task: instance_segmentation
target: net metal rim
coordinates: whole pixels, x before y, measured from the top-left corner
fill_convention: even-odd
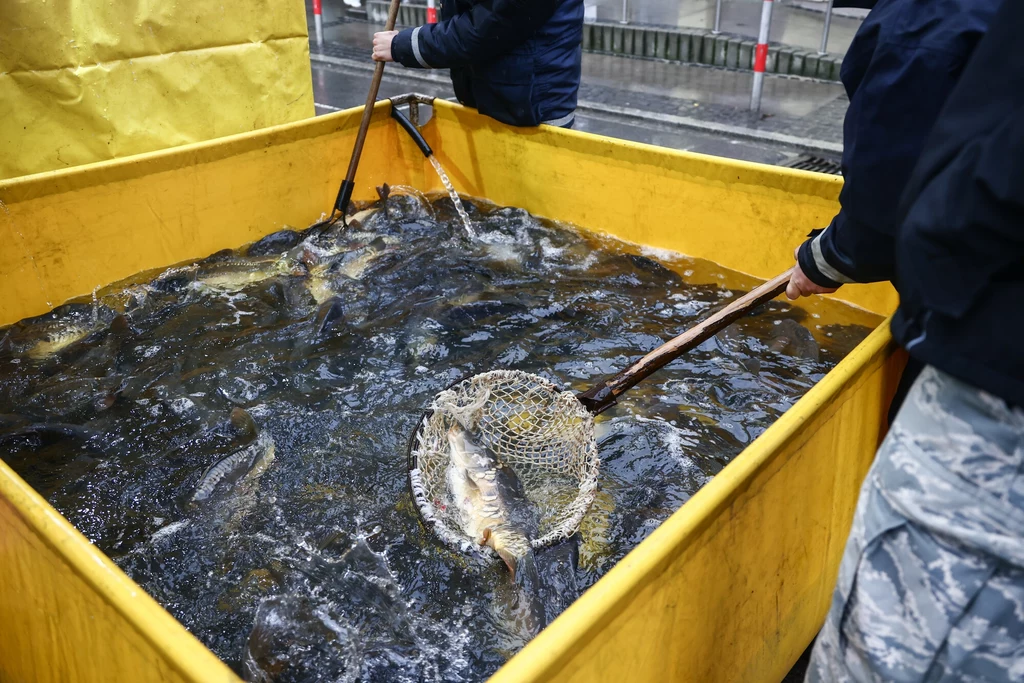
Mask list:
[[[516,370],[494,370],[464,378],[445,391],[457,390],[474,382],[499,383],[519,382],[533,385],[551,394],[578,418],[587,442],[585,447],[583,475],[580,479],[577,493],[571,504],[565,507],[573,511],[530,542],[534,550],[539,550],[566,539],[576,533],[596,496],[600,464],[594,432],[593,416],[585,409],[572,392],[563,390],[547,379],[538,375]],[[409,483],[414,501],[423,520],[445,544],[454,549],[468,554],[486,557],[497,557],[491,548],[473,543],[460,528],[455,527],[439,513],[433,502],[421,469],[421,460],[425,453],[437,452],[428,449],[424,434],[438,410],[436,402],[427,409],[418,424],[410,449]]]

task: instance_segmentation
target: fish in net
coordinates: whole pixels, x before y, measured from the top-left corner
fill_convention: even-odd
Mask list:
[[[522,485],[525,496],[538,513],[540,530],[530,542],[535,550],[551,545],[574,535],[596,495],[599,467],[593,417],[571,391],[564,391],[543,377],[520,371],[498,370],[472,376],[439,393],[419,424],[410,448],[410,484],[421,516],[449,546],[467,552],[487,553],[490,549],[472,542],[462,530],[457,509],[451,504],[446,475],[450,460],[448,431],[457,424],[474,434],[481,444],[492,450],[502,464],[512,469]]]

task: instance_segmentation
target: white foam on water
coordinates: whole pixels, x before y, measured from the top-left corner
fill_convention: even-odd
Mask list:
[[[566,250],[563,248],[554,246],[550,240],[546,238],[542,238],[539,242],[541,247],[543,258],[553,260],[562,257]]]
[[[150,538],[150,542],[155,542],[163,538],[165,538],[175,533],[181,529],[189,525],[189,520],[180,520],[167,525],[156,531]]]
[[[661,419],[649,418],[639,415],[632,415],[631,419],[643,423],[652,425],[657,431],[659,439],[668,453],[685,469],[691,473],[704,483],[710,479],[700,471],[690,453],[698,446],[698,442],[693,432]]]
[[[565,307],[564,305],[554,300],[549,306],[535,308],[530,311],[531,315],[540,318],[545,318],[557,313],[564,311]]]
[[[99,302],[98,293],[101,287],[99,284],[92,291],[91,298],[92,296],[92,326],[95,327],[98,325],[99,317]]]
[[[573,263],[562,266],[564,268],[568,270],[579,271],[584,271],[588,270],[596,264],[598,260],[597,254],[591,252],[584,258]]]
[[[486,250],[488,254],[493,260],[511,263],[519,264],[521,260],[519,251],[513,245],[506,242],[492,242],[489,240],[484,240],[486,245]]]
[[[172,411],[176,414],[180,415],[186,411],[195,408],[195,403],[189,399],[184,397],[183,397],[172,400],[169,404]]]
[[[639,249],[641,255],[663,261],[670,262],[682,261],[687,259],[687,257],[677,252],[661,248],[652,247],[644,245]]]
[[[488,245],[513,245],[518,243],[515,237],[495,230],[475,235],[476,239]]]
[[[143,351],[141,347],[136,347],[136,350],[141,350],[143,356],[148,359],[154,356],[162,350],[162,346],[158,345],[154,345],[144,349]]]
[[[261,418],[273,414],[268,405],[264,403],[259,404],[248,407],[247,411],[253,418]]]

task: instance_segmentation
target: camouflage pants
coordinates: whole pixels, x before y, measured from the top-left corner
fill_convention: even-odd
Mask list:
[[[862,487],[853,526],[845,551],[831,609],[815,646],[806,680],[811,683],[858,681],[938,682],[959,681],[1024,681],[1024,412],[928,366],[913,386]]]

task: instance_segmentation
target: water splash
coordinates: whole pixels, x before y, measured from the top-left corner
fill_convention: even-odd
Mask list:
[[[458,213],[468,235],[472,239],[476,239],[476,234],[471,225],[470,218],[463,205],[448,176],[440,163],[432,154],[429,159],[434,168],[438,174],[442,183],[445,187]]]
[[[406,185],[395,185],[390,188],[392,194],[404,194],[413,196],[419,199],[422,205],[429,213],[432,218],[436,220],[436,212],[429,197],[425,193],[414,187]]]
[[[101,285],[97,285],[92,291],[92,323],[93,327],[98,326],[100,305],[98,293],[102,287]]]

